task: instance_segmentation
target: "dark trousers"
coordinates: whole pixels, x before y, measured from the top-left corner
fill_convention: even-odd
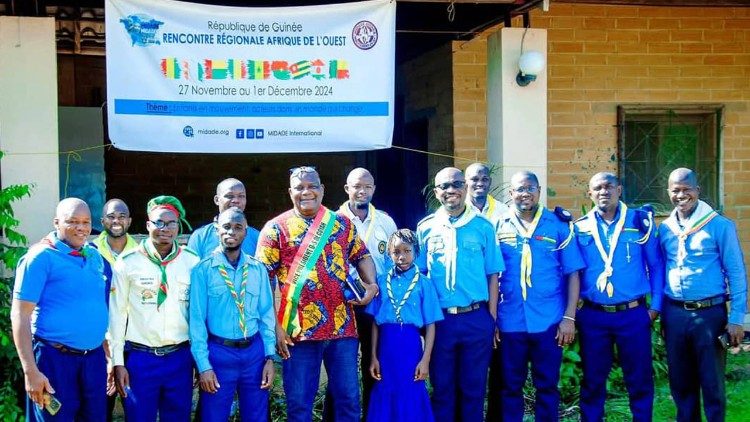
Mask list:
[[[486,306],[473,311],[456,315],[445,314],[445,319],[436,323],[436,335],[430,365],[430,377],[433,388],[432,405],[436,422],[450,422],[455,421],[472,422],[484,420],[484,406],[487,384],[487,374],[492,351],[495,323]]]
[[[39,369],[48,379],[50,384],[55,391],[54,396],[62,405],[58,413],[54,416],[50,415],[45,409],[41,409],[26,396],[26,413],[28,421],[105,421],[107,401],[106,390],[106,359],[102,346],[84,355],[78,355],[62,352],[49,345],[34,341],[34,351],[37,365]]]
[[[577,316],[583,374],[580,397],[581,416],[583,422],[604,421],[604,406],[607,394],[607,380],[613,364],[615,346],[629,396],[632,421],[652,421],[654,390],[650,320],[646,306],[642,305],[636,308],[610,313],[595,309],[584,307],[578,311]]]
[[[229,420],[233,400],[236,392],[239,398],[240,420],[244,422],[249,421],[260,422],[268,420],[269,400],[269,391],[261,389],[262,372],[265,362],[263,343],[259,335],[255,335],[250,346],[243,348],[234,348],[208,341],[209,360],[216,375],[220,388],[216,393],[200,392],[201,410],[201,421],[206,422],[220,422]]]
[[[540,422],[557,421],[560,396],[557,387],[560,375],[560,369],[562,358],[562,348],[558,346],[555,337],[558,324],[554,324],[544,332],[535,333],[517,332],[502,332],[502,338],[503,346],[501,350],[502,368],[502,406],[503,422],[522,422],[524,413],[524,407],[523,388],[527,377],[529,364],[531,368],[532,381],[536,390],[535,421]]]
[[[708,422],[724,421],[726,404],[724,377],[726,353],[717,339],[724,331],[727,323],[727,310],[725,304],[697,310],[685,310],[682,305],[665,299],[662,319],[665,335],[670,388],[677,408],[677,422],[701,422],[700,407],[700,398],[702,393],[705,416]]]
[[[501,341],[496,349],[493,350],[492,355],[489,372],[488,389],[488,399],[486,420],[489,422],[502,422],[502,401],[501,397],[502,387],[502,360],[500,348],[503,346]]]
[[[370,376],[369,369],[371,362],[372,336],[372,328],[373,318],[371,314],[365,313],[365,306],[355,306],[355,315],[359,342],[360,358],[359,363],[362,386],[363,420],[367,419],[367,411],[371,393],[375,380]],[[325,398],[322,418],[323,422],[333,422],[333,403],[330,391],[327,388]]]
[[[135,350],[128,351],[125,366],[129,373],[131,391],[123,401],[126,418],[130,421],[157,421],[157,412],[161,421],[190,421],[193,385],[193,361],[189,346],[162,356],[157,356],[151,353]]]

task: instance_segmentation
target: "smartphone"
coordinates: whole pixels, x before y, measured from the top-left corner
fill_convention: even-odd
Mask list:
[[[718,341],[722,348],[726,350],[730,347],[730,342],[728,333],[725,332],[717,338]]]
[[[44,400],[44,406],[48,413],[53,416],[57,414],[62,406],[61,402],[52,395],[45,393]]]

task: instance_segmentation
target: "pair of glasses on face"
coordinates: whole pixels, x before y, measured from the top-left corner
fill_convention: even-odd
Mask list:
[[[539,191],[539,187],[537,186],[530,186],[526,187],[522,186],[521,187],[513,188],[513,191],[517,193],[528,193],[532,194],[535,193]]]
[[[455,180],[457,181],[450,182],[446,182],[439,184],[436,185],[436,188],[443,190],[446,190],[452,187],[455,189],[461,189],[465,186],[466,182],[459,180]]]
[[[290,177],[296,177],[302,174],[307,173],[317,173],[317,171],[316,167],[312,166],[297,166],[299,167],[294,167],[289,169],[289,173]]]
[[[162,220],[151,221],[149,220],[150,223],[156,228],[160,230],[165,229],[165,228],[170,230],[175,229],[178,227],[178,222],[173,220],[174,221],[170,221],[166,222]]]

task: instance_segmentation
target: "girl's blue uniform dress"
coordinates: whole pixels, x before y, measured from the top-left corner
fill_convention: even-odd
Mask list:
[[[414,373],[423,353],[420,328],[444,318],[439,304],[437,294],[430,280],[419,272],[414,265],[403,273],[392,267],[389,273],[378,278],[378,284],[381,293],[368,306],[366,311],[373,315],[379,331],[377,356],[379,360],[382,380],[376,382],[371,394],[367,416],[367,422],[420,421],[434,421],[425,381],[414,381]]]

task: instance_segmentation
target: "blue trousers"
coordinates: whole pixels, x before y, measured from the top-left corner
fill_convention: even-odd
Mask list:
[[[128,351],[125,362],[125,366],[129,373],[131,391],[123,403],[126,417],[130,421],[157,421],[157,412],[161,421],[190,421],[193,384],[193,362],[189,347],[184,347],[176,351],[160,357],[147,352],[132,350]]]
[[[357,357],[359,346],[357,338],[344,338],[335,340],[317,341],[310,340],[297,342],[290,350],[291,357],[283,361],[283,378],[287,407],[287,422],[308,422],[312,420],[313,402],[318,390],[321,364],[324,363],[328,379],[328,390],[332,397],[334,418],[335,422],[359,422],[361,415]]]
[[[486,306],[473,311],[456,315],[445,314],[445,320],[436,322],[436,335],[430,365],[430,378],[433,388],[432,404],[435,420],[439,422],[451,422],[457,420],[469,422],[482,421],[487,384],[487,374],[492,351],[495,323]]]
[[[562,357],[562,348],[558,346],[555,337],[558,324],[554,324],[545,331],[537,333],[515,332],[503,332],[501,353],[502,367],[502,406],[503,422],[519,422],[523,421],[524,409],[523,388],[526,380],[530,363],[533,384],[536,389],[535,422],[557,421],[560,397],[558,387]]]
[[[726,409],[725,380],[724,372],[726,360],[726,352],[720,345],[717,339],[724,331],[727,323],[727,310],[725,305],[718,305],[703,309],[690,311],[686,310],[680,305],[666,299],[663,307],[662,322],[664,327],[670,388],[677,410],[677,422],[697,422],[701,421],[700,400],[702,393],[704,410],[707,422],[724,421]]]
[[[49,345],[36,341],[33,346],[37,367],[48,379],[50,384],[55,391],[54,396],[62,405],[58,413],[54,417],[32,402],[27,395],[26,402],[26,411],[27,421],[106,421],[107,410],[106,382],[107,378],[106,367],[106,359],[102,346],[84,355],[76,355],[62,352]]]
[[[642,306],[633,309],[612,313],[586,307],[581,308],[577,313],[577,317],[580,340],[583,375],[580,398],[581,415],[584,422],[604,420],[604,408],[607,392],[607,379],[612,367],[615,347],[629,396],[632,421],[652,421],[654,390],[650,320],[646,306]]]
[[[214,343],[209,340],[208,344],[209,360],[220,385],[219,390],[215,393],[200,392],[201,408],[201,421],[206,422],[225,422],[229,419],[235,391],[239,398],[241,421],[268,421],[269,391],[260,388],[265,358],[263,343],[259,335],[255,335],[250,345],[245,348],[234,348]]]

